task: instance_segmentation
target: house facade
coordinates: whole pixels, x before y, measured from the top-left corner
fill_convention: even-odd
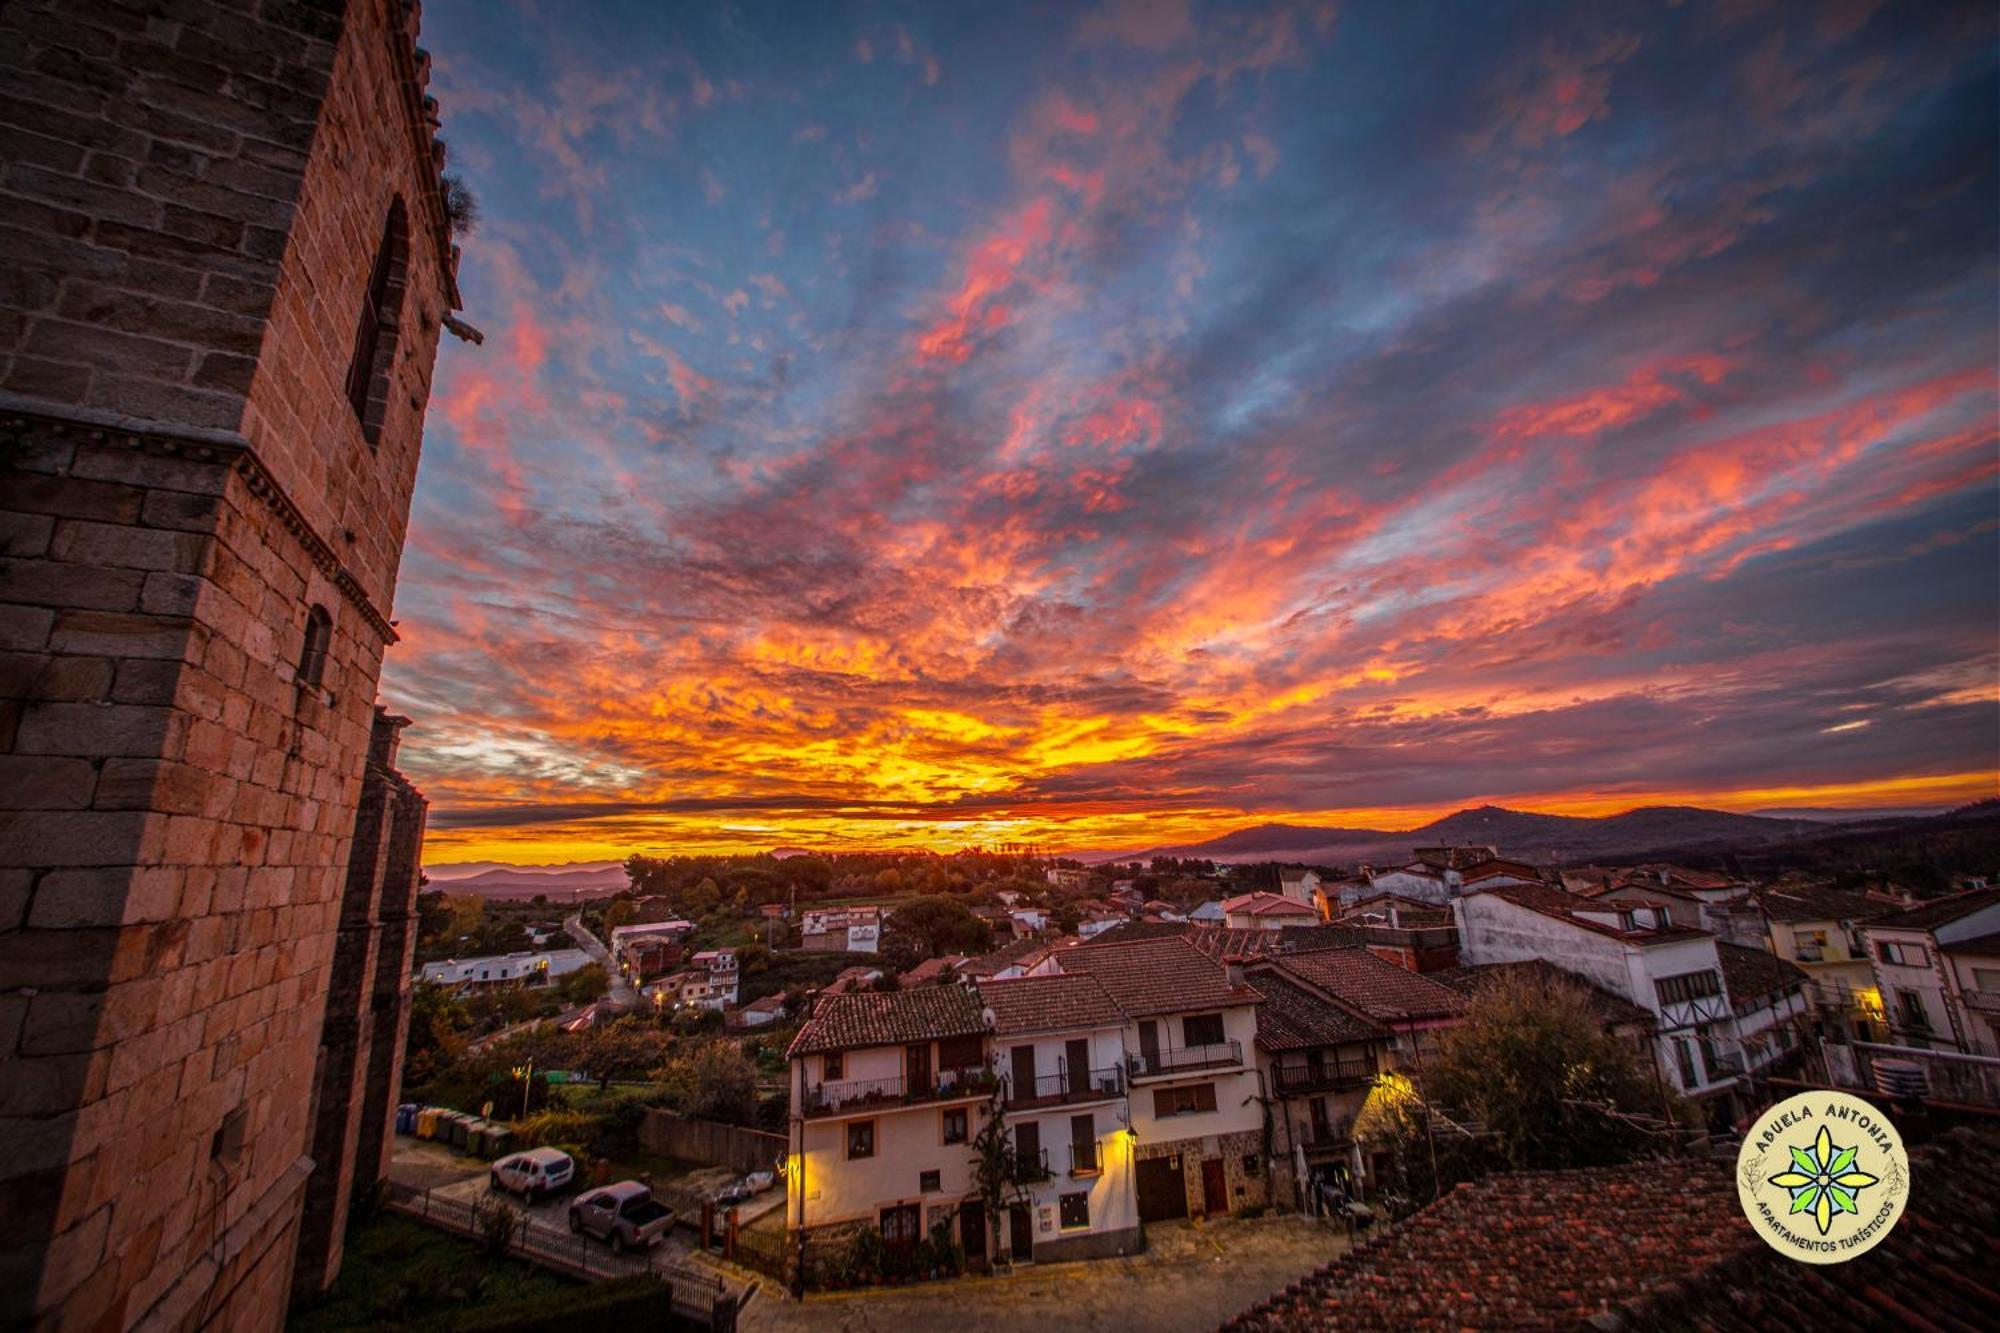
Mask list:
[[[1656,1060],[1664,1076],[1688,1098],[1727,1101],[1745,1067],[1742,1049],[1715,939],[1704,932],[1673,924],[1664,905],[1586,900],[1559,890],[1513,886],[1467,894],[1454,902],[1464,959],[1469,965],[1542,959],[1627,999],[1650,1012],[1657,1023]],[[1726,1104],[1716,1115],[1727,1118]]]
[[[1337,1191],[1359,1195],[1369,1182],[1368,1162],[1353,1127],[1387,1060],[1391,1035],[1385,1027],[1353,1012],[1276,961],[1262,960],[1247,967],[1247,977],[1263,998],[1256,1011],[1257,1061],[1272,1110],[1272,1202],[1291,1208],[1306,1208],[1325,1193]]]
[[[1965,1042],[1971,1053],[2000,1058],[2000,932],[1946,944],[1941,947],[1946,966],[1948,986],[1964,1019]]]
[[[991,1022],[994,1065],[1006,1131],[1018,1160],[1032,1168],[1006,1200],[996,1239],[999,1250],[1014,1263],[1108,1257],[1135,1252],[1143,1246],[1137,1210],[1124,1039],[1125,1016],[1096,977],[1056,973],[985,982],[976,987]]]
[[[1808,977],[1807,1001],[1824,1034],[1844,1041],[1883,1041],[1889,1037],[1887,1018],[1863,930],[1868,922],[1897,912],[1897,905],[1865,894],[1832,889],[1826,886],[1774,887],[1751,896],[1762,925],[1763,941],[1772,954],[1801,968]]]
[[[1979,890],[1930,901],[1868,921],[1864,927],[1871,963],[1886,1014],[1892,1043],[1930,1049],[1973,1051],[1979,1033],[1965,1007],[1944,950],[2000,932],[2000,890]]]
[[[1123,1014],[1137,1212],[1141,1222],[1228,1212],[1269,1202],[1269,1184],[1255,1056],[1257,991],[1245,980],[1241,966],[1209,959],[1181,937],[1165,937],[1126,944],[1079,946],[1058,955],[1062,972],[1096,977]]]
[[[420,980],[428,984],[447,986],[468,991],[502,984],[519,984],[531,987],[546,987],[591,963],[591,956],[580,948],[548,951],[524,951],[510,954],[458,960],[452,959],[423,964]]]

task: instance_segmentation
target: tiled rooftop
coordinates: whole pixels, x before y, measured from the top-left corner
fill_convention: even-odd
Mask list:
[[[1810,977],[1803,969],[1764,950],[1718,940],[1716,946],[1729,998],[1734,1006],[1761,999],[1789,987],[1806,985]]]
[[[1099,980],[1091,975],[1060,974],[978,982],[977,994],[995,1015],[994,1033],[1004,1036],[1122,1027],[1124,1015]]]
[[[1645,1009],[1589,980],[1545,960],[1536,959],[1458,967],[1424,974],[1429,978],[1471,997],[1487,986],[1509,977],[1567,983],[1584,989],[1605,1024],[1638,1024],[1650,1027],[1656,1023],[1654,1015]]]
[[[1802,886],[1795,888],[1773,888],[1753,895],[1753,899],[1770,919],[1789,923],[1822,920],[1865,920],[1887,916],[1900,910],[1897,905],[1862,893],[1825,887]]]
[[[980,1001],[968,987],[948,985],[893,992],[859,992],[821,997],[811,1020],[802,1027],[787,1053],[790,1057],[873,1046],[897,1045],[987,1032]]]
[[[1166,938],[1106,946],[1079,947],[1062,953],[1060,965],[1065,972],[1094,975],[1121,1009],[1132,1018],[1255,1003],[1261,997],[1252,986],[1231,987],[1224,965],[1204,956],[1185,938]]]
[[[1250,978],[1265,998],[1256,1011],[1257,1045],[1266,1051],[1277,1052],[1368,1041],[1387,1041],[1387,1030],[1315,995],[1286,977],[1278,967],[1259,967]]]
[[[1640,928],[1628,929],[1578,914],[1582,912],[1602,913],[1616,908],[1619,904],[1590,901],[1564,891],[1540,886],[1509,885],[1478,890],[1465,896],[1486,894],[1501,898],[1523,908],[1601,934],[1639,944],[1698,938],[1708,933],[1689,927]]]
[[[1875,918],[1868,925],[1877,929],[1931,930],[1958,920],[1972,913],[2000,902],[2000,889],[1987,889],[1963,893],[1925,902],[1906,910]]]
[[[1397,966],[1358,947],[1285,955],[1275,961],[1297,978],[1379,1022],[1416,1021],[1453,1018],[1463,1012],[1466,1001],[1457,991]]]

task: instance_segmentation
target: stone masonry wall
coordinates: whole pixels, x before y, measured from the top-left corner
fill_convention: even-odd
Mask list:
[[[27,1315],[51,1326],[272,1327],[282,1321],[306,1177],[323,1009],[357,802],[439,323],[455,297],[412,36],[415,10],[397,0],[11,1],[0,9],[0,734],[0,1136],[0,1326]],[[410,215],[408,277],[387,417],[378,442],[364,440],[342,389],[357,316],[390,199],[400,194]],[[311,606],[332,616],[330,659],[318,689],[295,676]],[[375,1002],[387,999],[380,950],[358,984]],[[373,1098],[381,1072],[371,1054],[359,1091]],[[348,1159],[336,1191],[350,1197],[356,1168]]]

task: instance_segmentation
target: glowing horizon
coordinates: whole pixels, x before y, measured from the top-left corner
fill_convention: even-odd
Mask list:
[[[383,694],[412,719],[403,764],[434,802],[429,859],[551,863],[661,850],[1040,844],[1091,851],[1182,844],[1268,821],[1404,829],[1471,805],[1596,815],[1643,805],[1895,807],[1962,804],[2000,790],[2000,350],[1991,303],[2000,257],[1993,17],[1975,6],[1479,7],[1438,28],[1421,10],[1140,0],[1091,7],[834,5],[778,17],[606,3],[495,22],[472,0],[435,0],[424,15],[455,165],[482,197],[460,282],[486,345],[442,351]]]

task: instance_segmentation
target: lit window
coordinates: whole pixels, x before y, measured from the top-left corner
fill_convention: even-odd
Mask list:
[[[1060,1195],[1059,1203],[1060,1224],[1063,1229],[1088,1228],[1089,1224],[1088,1195],[1085,1191]]]

